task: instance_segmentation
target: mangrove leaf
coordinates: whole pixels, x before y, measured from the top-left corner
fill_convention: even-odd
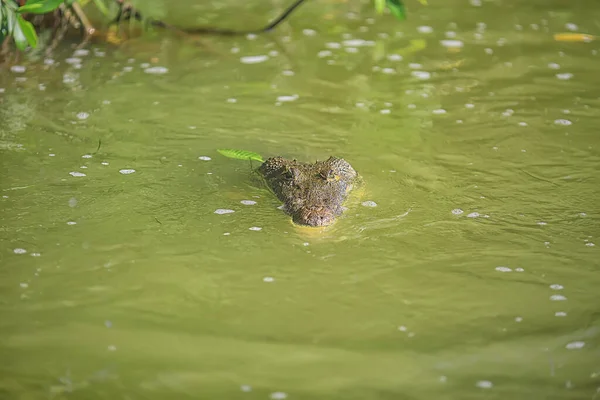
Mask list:
[[[255,160],[261,162],[265,162],[261,155],[257,154],[258,153],[243,150],[225,149],[218,149],[217,151],[221,154],[227,157],[236,159],[249,160]]]

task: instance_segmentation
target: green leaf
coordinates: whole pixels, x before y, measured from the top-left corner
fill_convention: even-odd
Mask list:
[[[38,43],[38,38],[35,30],[33,24],[26,20],[20,15],[17,16],[17,21],[21,31],[24,36],[29,44],[32,48],[36,48]]]
[[[18,8],[18,12],[22,14],[23,13],[44,14],[53,11],[59,7],[65,0],[36,0],[32,1],[30,0],[23,6]]]
[[[375,7],[376,11],[378,14],[382,14],[385,8],[385,6],[386,0],[375,0]]]
[[[216,150],[221,154],[227,157],[236,159],[251,160],[255,160],[260,162],[264,162],[262,156],[254,152],[247,151],[243,150],[223,149]]]
[[[405,8],[401,0],[386,0],[386,3],[391,12],[394,16],[400,20],[402,20],[406,19]]]
[[[27,38],[21,28],[20,22],[15,17],[16,23],[13,19],[12,24],[12,30],[11,35],[18,49],[22,51],[26,49],[28,44]],[[20,15],[17,17],[22,18]],[[8,22],[11,22],[10,18]]]

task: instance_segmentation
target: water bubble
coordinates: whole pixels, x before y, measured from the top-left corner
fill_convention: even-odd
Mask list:
[[[551,289],[556,290],[562,290],[564,287],[562,285],[558,284],[551,284],[550,287]]]
[[[377,203],[373,201],[365,201],[361,203],[363,206],[368,207],[377,207]]]
[[[564,296],[562,295],[558,295],[556,294],[551,296],[550,295],[550,300],[553,301],[565,301],[568,299]]]
[[[106,348],[110,351],[116,351],[116,349],[117,349],[115,345],[110,345]]]
[[[249,385],[241,385],[240,388],[241,391],[244,392],[250,392],[252,391],[252,387]]]
[[[78,224],[74,221],[69,221],[68,220],[67,225],[75,225]]]
[[[390,61],[400,61],[404,58],[401,55],[397,54],[391,54],[387,56],[387,59]]]
[[[529,125],[525,122],[519,122],[518,125],[524,127]]]
[[[558,317],[566,317],[567,315],[567,313],[562,311],[557,311],[556,313],[555,311],[555,316]]]
[[[226,214],[233,213],[236,211],[229,209],[218,209],[213,212],[216,214]]]
[[[72,171],[74,172],[70,172],[69,174],[74,177],[84,177],[87,175],[85,174],[80,172]]]
[[[468,218],[476,218],[480,216],[481,215],[477,212],[472,212],[467,215]]]
[[[160,66],[153,66],[155,67],[150,67],[145,69],[144,72],[150,74],[156,75],[160,75],[168,73],[168,68]]]
[[[109,164],[108,162],[101,162],[101,165],[106,166],[110,165]]]
[[[277,96],[277,101],[282,102],[291,102],[296,100],[300,97],[296,94],[292,95]]]
[[[387,109],[383,109],[379,111],[380,113],[381,114],[386,115],[391,113],[391,110]]]
[[[287,398],[287,394],[283,392],[274,392],[270,394],[270,398],[274,400],[282,400]]]
[[[439,115],[446,114],[447,111],[444,109],[436,109],[432,110],[432,113],[436,115]]]
[[[263,278],[263,281],[269,283],[274,282],[275,279],[274,278],[270,276],[267,276]]]
[[[358,53],[358,49],[354,47],[346,47],[345,50],[348,53]]]
[[[20,287],[23,288],[28,288],[29,284],[28,286],[28,283],[20,283]]]
[[[407,327],[402,325],[403,326],[399,326],[397,329],[400,331],[405,332],[407,331]]]
[[[519,272],[524,272],[524,269],[520,267],[518,267],[514,269],[516,270],[514,271]]]
[[[470,103],[466,104],[465,103],[465,108],[471,109],[475,107],[475,105]]]
[[[255,231],[259,231],[263,229],[260,227],[252,226],[254,227],[250,227],[249,230]]]
[[[498,266],[494,269],[497,271],[502,272],[511,272],[512,270],[511,268],[503,266]]]
[[[596,245],[594,244],[595,243],[589,242],[585,244],[585,245],[589,247],[593,247]]]
[[[457,208],[458,209],[454,209],[450,212],[454,215],[460,215],[464,213],[465,212],[461,209]]]
[[[491,388],[493,387],[493,383],[490,381],[485,380],[481,380],[476,383],[476,386],[480,388],[487,389]]]
[[[329,50],[321,50],[323,51],[319,51],[317,54],[318,57],[321,58],[327,57],[332,55],[332,52]]]
[[[327,42],[326,44],[325,42],[325,47],[331,49],[339,49],[343,46],[339,43],[335,42]]]
[[[408,64],[409,68],[414,69],[421,69],[423,67],[422,64],[416,63],[410,63]]]
[[[81,158],[89,159],[93,157],[91,154],[83,154]]]
[[[241,204],[246,205],[253,205],[257,204],[257,202],[252,200],[243,200],[242,199]]]
[[[430,79],[431,75],[429,72],[423,71],[412,71],[411,74],[414,77],[419,79],[424,80]]]
[[[199,156],[198,159],[204,161],[210,161],[211,159],[211,157],[207,156]]]
[[[303,29],[303,31],[302,31],[305,36],[314,36],[318,33],[315,30],[311,29]]]
[[[565,346],[567,350],[568,349],[580,349],[584,347],[585,346],[585,342],[581,341],[576,341],[569,343]]]
[[[85,112],[81,112],[76,115],[76,116],[78,119],[83,120],[87,119],[90,115],[89,113]]]
[[[555,76],[560,80],[569,80],[575,76],[571,73],[560,73]]]
[[[521,317],[515,317],[515,322],[522,322],[523,318]]]
[[[556,63],[552,63],[554,62],[548,64],[548,68],[557,70],[560,69],[560,65]]]
[[[416,28],[419,33],[431,33],[433,32],[433,28],[430,26],[420,26]]]
[[[16,254],[25,254],[28,252],[25,249],[21,248],[16,248],[12,251]]]
[[[578,26],[576,24],[572,23],[566,23],[565,26],[566,29],[572,31],[576,31],[578,30]]]
[[[557,119],[553,122],[558,125],[568,126],[573,124],[572,123],[570,120],[564,119]]]
[[[255,56],[248,56],[242,57],[240,58],[240,62],[244,64],[253,64],[260,63],[264,62],[268,60],[268,56],[266,55],[259,55]]]
[[[133,169],[122,169],[118,171],[120,172],[119,173],[126,175],[135,173],[137,171]]]

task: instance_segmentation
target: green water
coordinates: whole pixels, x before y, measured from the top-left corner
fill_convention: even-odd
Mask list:
[[[74,55],[66,44],[53,57],[54,65],[22,61],[23,73],[0,67],[0,93],[0,399],[480,399],[600,399],[600,204],[600,74],[600,41],[569,43],[553,41],[552,34],[567,30],[600,35],[600,8],[595,1],[429,1],[429,7],[408,1],[409,21],[375,16],[371,2],[310,1],[273,34],[254,38],[202,38],[202,44],[159,33],[115,47],[95,43],[78,67],[65,61]],[[252,177],[248,163],[219,156],[217,148],[244,149],[309,161],[335,155],[346,158],[365,179],[364,189],[334,227],[319,231],[294,228],[277,200]],[[169,10],[168,19],[190,25],[259,26],[286,7],[288,1],[250,1],[239,15],[234,1],[189,1],[190,9]],[[145,73],[143,63],[166,68],[164,75]],[[449,50],[440,40],[458,40],[464,46]],[[216,209],[231,209],[235,213],[215,214]]]

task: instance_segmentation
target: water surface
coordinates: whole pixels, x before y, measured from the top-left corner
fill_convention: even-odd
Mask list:
[[[272,35],[235,38],[204,37],[200,43],[157,32],[116,47],[94,42],[86,56],[64,45],[53,56],[54,64],[22,62],[25,72],[0,69],[0,148],[2,220],[0,258],[0,399],[122,398],[333,399],[596,399],[600,385],[599,168],[600,80],[598,72],[600,41],[559,43],[551,36],[561,31],[600,34],[600,10],[593,1],[448,1],[423,6],[409,1],[409,20],[400,23],[389,16],[375,16],[371,3],[309,2]],[[364,178],[365,186],[342,219],[327,230],[298,229],[252,173],[249,163],[221,157],[217,148],[235,148],[311,161],[337,155],[346,158]],[[281,2],[250,2],[236,15],[237,1],[184,2],[192,8],[170,10],[166,17],[186,25],[259,26],[287,6]]]

